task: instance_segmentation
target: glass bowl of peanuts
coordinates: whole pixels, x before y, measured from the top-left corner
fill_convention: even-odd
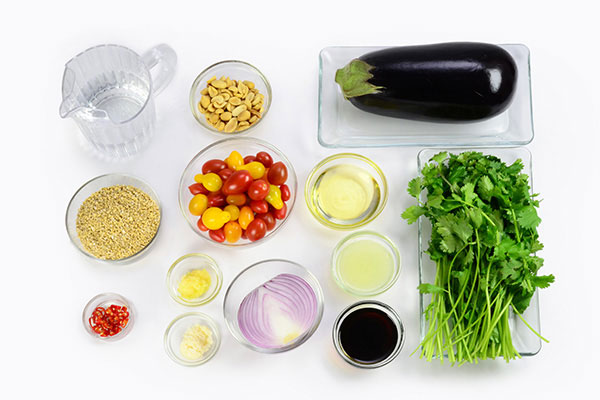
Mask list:
[[[200,73],[195,80],[190,91],[190,107],[195,118],[200,124],[213,133],[225,135],[233,135],[246,134],[256,127],[266,115],[270,107],[272,96],[271,87],[266,77],[255,67],[247,62],[235,60],[227,60],[213,64]]]

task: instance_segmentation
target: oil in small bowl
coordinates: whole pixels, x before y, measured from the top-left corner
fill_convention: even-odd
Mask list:
[[[376,210],[381,198],[381,191],[377,182],[372,175],[359,166],[348,164],[338,164],[323,171],[317,179],[313,189],[313,194],[318,211],[325,218],[331,222],[341,225],[353,225],[370,218]]]

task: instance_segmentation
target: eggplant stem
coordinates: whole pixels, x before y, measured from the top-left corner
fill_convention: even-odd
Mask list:
[[[358,59],[354,59],[344,67],[337,70],[336,72],[335,81],[339,84],[345,99],[371,94],[379,93],[381,89],[385,88],[381,86],[376,86],[368,82],[373,76],[370,72],[374,67],[363,61]]]

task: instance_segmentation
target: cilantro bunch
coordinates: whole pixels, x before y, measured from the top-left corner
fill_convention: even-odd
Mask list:
[[[422,169],[422,176],[411,180],[408,187],[409,194],[419,200],[419,205],[409,207],[401,216],[411,225],[421,216],[428,218],[432,225],[432,232],[427,253],[436,264],[435,283],[423,283],[418,287],[421,293],[431,294],[431,302],[424,311],[428,326],[421,345],[421,357],[429,361],[437,357],[443,362],[445,354],[452,364],[475,363],[482,359],[502,357],[507,361],[520,356],[513,346],[509,324],[510,309],[533,331],[521,315],[528,306],[536,288],[544,288],[554,281],[554,275],[537,275],[544,261],[534,254],[543,248],[538,236],[537,227],[541,221],[536,210],[540,203],[530,192],[529,177],[522,172],[523,165],[520,159],[508,166],[497,157],[476,152],[464,152],[458,155],[441,152],[433,157]]]

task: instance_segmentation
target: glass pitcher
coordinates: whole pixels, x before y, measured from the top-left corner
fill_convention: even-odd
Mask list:
[[[164,43],[149,50],[141,56],[126,47],[108,44],[93,47],[77,55],[66,64],[62,84],[62,103],[59,111],[62,118],[72,117],[90,144],[105,157],[111,159],[125,158],[138,152],[147,144],[153,133],[156,117],[154,102],[154,96],[166,87],[174,75],[177,57],[173,49]]]

